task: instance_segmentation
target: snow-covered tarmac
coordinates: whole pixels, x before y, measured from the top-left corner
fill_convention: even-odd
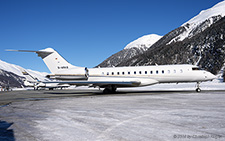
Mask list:
[[[80,89],[76,92],[71,90],[63,91],[39,91],[37,94],[41,97],[25,99],[21,101],[13,102],[9,105],[0,108],[0,139],[25,140],[43,140],[48,141],[52,140],[56,141],[67,140],[105,140],[178,140],[225,140],[225,88],[223,83],[207,83],[201,85],[203,91],[199,94],[194,91],[194,83],[192,89],[192,84],[172,84],[158,85],[158,87],[148,87],[152,90],[147,90],[147,88],[127,90],[129,89],[122,89],[116,94],[112,95],[108,94],[106,95],[100,94],[96,89],[93,93]],[[59,94],[63,95],[65,93],[64,97],[51,97]],[[34,91],[25,91],[28,94]]]

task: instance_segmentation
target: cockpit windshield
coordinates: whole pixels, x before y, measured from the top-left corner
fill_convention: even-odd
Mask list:
[[[198,67],[193,67],[192,70],[202,70]]]

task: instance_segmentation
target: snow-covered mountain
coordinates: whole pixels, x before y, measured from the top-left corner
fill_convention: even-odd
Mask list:
[[[49,73],[34,71],[29,69],[25,69],[17,65],[12,64],[5,62],[1,60],[0,61],[0,86],[8,85],[8,82],[10,86],[16,87],[20,87],[22,84],[22,80],[24,76],[23,75],[21,71],[24,70],[26,71],[34,77],[38,78],[39,80],[43,81],[48,80],[44,77]]]
[[[190,38],[199,33],[203,31],[209,27],[214,23],[221,19],[221,18],[225,16],[225,1],[223,1],[210,8],[206,10],[202,10],[199,14],[183,24],[180,26],[184,28],[183,32],[182,32],[177,36],[172,39],[168,44],[178,41],[182,41],[187,38]]]
[[[165,35],[150,48],[142,54],[135,56],[128,60],[122,62],[117,66],[135,66],[152,65],[156,63],[159,64],[193,64],[198,65],[203,68],[215,74],[219,72],[225,62],[225,17],[221,17],[215,21],[215,22],[205,29],[204,30],[205,26],[201,26],[208,21],[208,19],[204,22],[199,25],[195,30],[198,31],[194,35],[187,38],[181,41],[176,41],[169,43],[172,39],[182,34],[183,31],[185,31],[185,28],[181,26]]]
[[[198,65],[203,68],[215,74],[219,72],[224,65],[225,61],[225,1],[222,1],[211,8],[201,11],[199,14],[183,24],[179,27],[177,29],[173,30],[162,37],[149,48],[145,51],[144,49],[140,52],[132,54],[128,54],[125,49],[113,55],[107,59],[99,65],[105,67],[114,65],[115,66],[139,66],[159,64],[191,64]],[[118,57],[120,60],[116,61]],[[130,49],[134,49],[138,47],[136,47]],[[116,55],[116,57],[113,56]]]
[[[3,87],[7,88],[8,87],[22,87],[23,85],[23,77],[17,75],[11,72],[10,72],[0,69],[0,88]]]
[[[143,53],[150,48],[153,44],[159,40],[162,36],[154,34],[148,34],[150,35],[145,35],[133,41],[126,45],[126,47],[122,50],[117,53],[114,54],[108,58],[100,64],[97,66],[103,67],[116,66],[120,64],[123,60],[127,60],[139,54],[141,54]]]
[[[162,36],[154,34],[148,34],[150,35],[145,35],[131,42],[127,45],[126,46],[124,49],[130,49],[136,47],[134,48],[138,48],[141,49],[146,50],[152,46],[155,42],[159,40]]]
[[[211,18],[209,17],[214,17],[220,15],[221,17],[225,16],[225,10],[224,5],[225,7],[225,1],[221,1],[223,2],[220,2],[211,8],[210,8],[206,10],[202,10],[199,14],[183,24],[182,26],[187,26],[185,25],[189,24],[189,29],[193,29],[194,28],[198,25],[205,21],[205,20]]]

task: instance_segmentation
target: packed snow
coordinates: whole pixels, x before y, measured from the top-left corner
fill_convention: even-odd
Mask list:
[[[84,92],[80,91],[83,95],[69,91],[71,96],[60,98],[37,98],[29,99],[19,102],[13,102],[9,105],[1,107],[0,114],[0,127],[5,134],[0,134],[0,139],[11,140],[39,140],[48,141],[52,140],[56,141],[87,140],[95,141],[124,140],[134,141],[139,140],[157,140],[167,141],[180,140],[210,140],[223,141],[225,138],[225,119],[224,121],[225,105],[224,100],[225,96],[224,91],[206,91],[201,93],[197,93],[193,91],[160,91],[134,92],[130,94],[128,90],[125,93],[112,95],[91,94],[89,95]],[[53,92],[43,92],[39,91],[39,96],[48,94],[59,95]],[[26,91],[29,96],[35,91]],[[5,130],[1,127],[7,127]],[[170,87],[174,87],[171,83]],[[162,89],[168,89],[164,87]]]
[[[129,43],[124,49],[129,49],[134,47],[138,48],[141,48],[146,49],[144,48],[149,48],[162,37],[162,36],[154,34],[148,34],[150,35],[146,35],[139,38]]]

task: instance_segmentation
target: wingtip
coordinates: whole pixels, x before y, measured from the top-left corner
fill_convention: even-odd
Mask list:
[[[9,49],[5,49],[5,51],[17,51],[19,50]]]

